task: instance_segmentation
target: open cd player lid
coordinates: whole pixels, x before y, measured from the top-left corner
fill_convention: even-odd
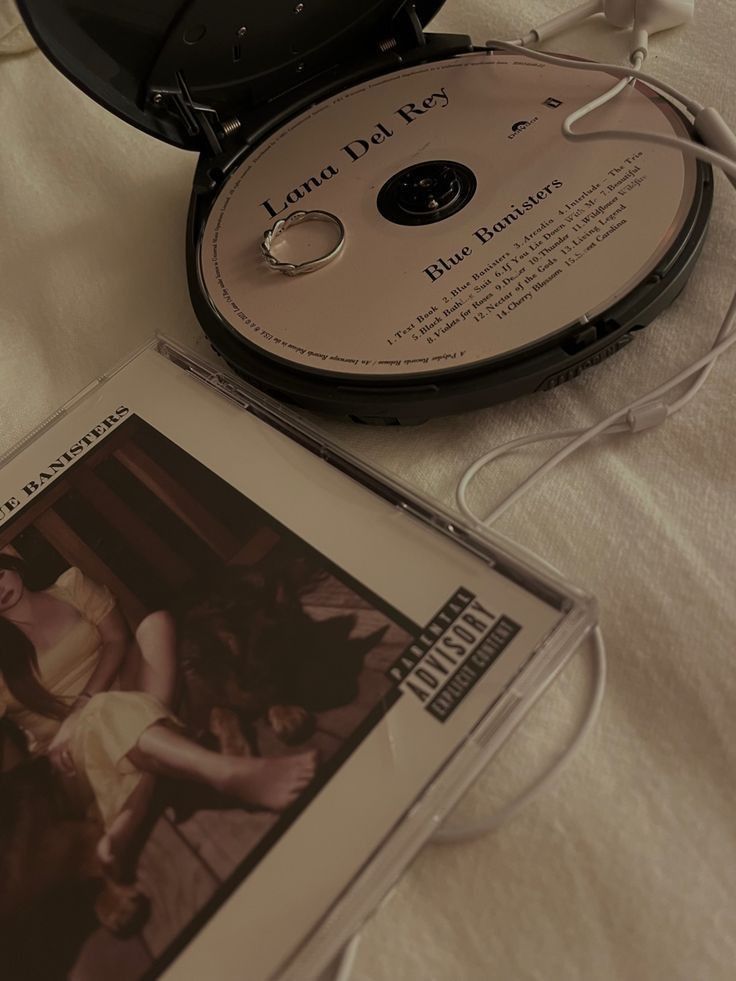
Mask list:
[[[398,52],[422,43],[422,28],[438,11],[444,0],[338,0],[188,0],[106,0],[19,0],[18,6],[39,47],[68,78],[107,109],[154,137],[187,149],[201,150],[212,144],[210,126],[220,126],[236,104],[241,122],[248,111],[337,68]]]

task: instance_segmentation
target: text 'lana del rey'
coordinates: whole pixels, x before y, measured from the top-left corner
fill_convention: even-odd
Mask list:
[[[366,156],[371,149],[384,143],[395,135],[397,126],[405,127],[419,120],[434,110],[447,108],[450,99],[445,86],[417,101],[407,102],[393,111],[390,122],[375,122],[373,131],[356,138],[343,145],[338,152],[342,155],[341,160],[347,159],[350,163],[354,163]],[[330,162],[282,196],[262,200],[261,205],[272,219],[286,211],[292,206],[297,205],[308,195],[317,190],[326,182],[340,174],[340,166]]]

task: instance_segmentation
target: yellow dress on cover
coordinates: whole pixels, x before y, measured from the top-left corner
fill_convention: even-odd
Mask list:
[[[158,721],[175,719],[154,696],[139,692],[114,691],[101,692],[89,699],[77,715],[70,742],[70,749],[77,772],[90,786],[105,825],[111,824],[140,780],[142,775],[126,757],[143,732]],[[69,568],[46,592],[77,609],[81,618],[49,649],[43,652],[38,663],[40,681],[51,694],[70,704],[81,694],[98,661],[102,641],[98,626],[115,606],[114,597],[106,587],[90,580],[77,568]],[[0,717],[5,713],[26,732],[33,755],[41,755],[46,752],[61,724],[59,720],[47,718],[26,708],[13,697],[0,673]]]

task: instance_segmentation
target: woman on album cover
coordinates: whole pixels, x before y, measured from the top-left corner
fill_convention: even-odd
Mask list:
[[[202,783],[251,807],[280,811],[289,806],[313,779],[317,761],[314,752],[264,758],[224,755],[208,750],[189,738],[174,712],[177,683],[176,633],[172,615],[162,609],[143,618],[133,637],[110,591],[75,568],[68,568],[49,589],[35,589],[27,564],[18,555],[0,551],[0,716],[5,714],[24,731],[33,756],[45,754],[58,772],[92,793],[106,830],[98,845],[98,857],[112,878],[129,879],[131,845],[148,812],[156,774]]]

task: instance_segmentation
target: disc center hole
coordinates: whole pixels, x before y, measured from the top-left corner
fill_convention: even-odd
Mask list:
[[[475,176],[469,168],[457,162],[441,161],[423,161],[404,169],[391,177],[380,190],[377,199],[378,209],[383,216],[396,224],[415,225],[428,224],[448,218],[464,207],[473,196],[476,188]]]

